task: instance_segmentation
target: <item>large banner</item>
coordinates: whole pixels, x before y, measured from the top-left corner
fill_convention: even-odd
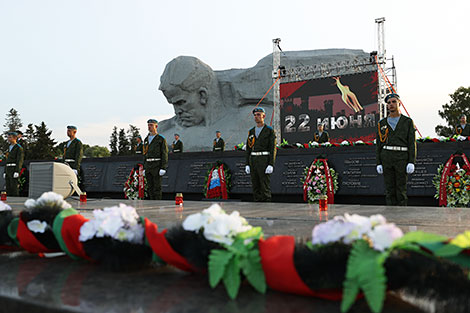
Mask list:
[[[281,126],[282,138],[291,143],[306,143],[313,140],[318,123],[323,123],[330,136],[330,142],[341,142],[345,140],[360,140],[367,141],[375,139],[376,126],[379,118],[378,101],[378,82],[377,71],[372,71],[335,77],[331,77],[281,84],[280,88],[281,106]]]

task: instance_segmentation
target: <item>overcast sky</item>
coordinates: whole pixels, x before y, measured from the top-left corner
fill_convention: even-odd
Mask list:
[[[461,86],[470,87],[470,17],[470,1],[308,1],[246,0],[229,1],[85,0],[0,0],[0,120],[4,125],[4,118],[10,107],[18,110],[24,124],[46,122],[58,142],[66,140],[65,126],[71,124],[78,126],[78,136],[86,144],[108,145],[113,125],[127,129],[129,123],[137,126],[146,134],[146,120],[150,117],[162,119],[173,116],[173,108],[158,89],[159,79],[166,64],[179,55],[196,56],[215,70],[252,67],[260,59],[272,52],[272,38],[281,38],[281,48],[286,51],[337,48],[363,49],[367,52],[377,50],[375,18],[385,17],[385,44],[388,57],[394,56],[398,79],[398,91],[416,125],[423,135],[435,136],[434,126],[443,122],[436,113],[449,99],[448,95]]]

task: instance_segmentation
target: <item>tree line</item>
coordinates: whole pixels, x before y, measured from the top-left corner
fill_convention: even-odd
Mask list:
[[[52,131],[50,131],[44,121],[37,125],[30,123],[23,129],[23,123],[17,110],[12,108],[7,112],[3,129],[3,136],[0,136],[0,160],[8,150],[9,144],[6,139],[9,132],[15,132],[22,131],[23,135],[17,142],[24,148],[26,160],[51,160],[62,157],[67,141],[59,143],[52,137]],[[84,157],[102,157],[128,155],[132,155],[137,143],[137,138],[139,135],[139,128],[130,124],[128,130],[118,129],[114,126],[110,139],[109,150],[107,147],[96,145],[91,146],[83,142]]]

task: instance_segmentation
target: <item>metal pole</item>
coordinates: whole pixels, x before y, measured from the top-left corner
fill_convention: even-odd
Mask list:
[[[377,37],[378,41],[377,62],[384,70],[386,61],[385,55],[386,51],[385,49],[384,32],[384,27],[385,17],[374,19],[377,24]],[[382,75],[378,75],[378,103],[379,107],[380,119],[386,117],[387,113],[385,101],[385,97],[387,93],[386,83]]]
[[[274,113],[273,122],[273,127],[275,131],[276,135],[276,140],[277,144],[280,144],[282,140],[281,135],[280,109],[280,79],[275,84],[273,88],[273,115]],[[280,38],[272,39],[273,45],[273,84],[278,77],[280,62],[280,49],[279,44],[281,40]]]

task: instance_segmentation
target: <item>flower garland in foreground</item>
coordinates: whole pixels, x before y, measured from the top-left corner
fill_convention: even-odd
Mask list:
[[[469,312],[468,291],[470,287],[470,230],[452,238],[417,231],[404,234],[394,224],[388,223],[381,214],[369,217],[345,214],[313,228],[311,242],[297,242],[294,236],[276,235],[264,240],[261,227],[252,227],[237,211],[227,214],[216,204],[199,213],[189,215],[181,225],[159,231],[157,225],[139,216],[134,208],[122,204],[93,212],[94,219],[88,220],[67,205],[57,196],[51,194],[37,200],[28,200],[28,208],[19,214],[26,222],[36,219],[47,224],[44,234],[52,234],[62,250],[73,259],[87,259],[103,265],[132,265],[137,268],[148,265],[152,258],[159,265],[166,263],[186,271],[197,269],[202,273],[208,272],[210,286],[215,287],[222,280],[230,298],[236,298],[243,276],[258,291],[264,293],[267,285],[274,290],[340,301],[342,312],[346,312],[362,292],[371,310],[379,313],[382,309],[387,289],[395,291],[406,291],[425,300],[431,297],[444,308],[446,313]],[[12,211],[5,205],[0,205],[0,235],[6,232],[12,241],[3,241],[4,237],[0,236],[0,245],[19,246],[33,253],[49,252],[49,247],[42,244],[45,237],[38,231],[43,226],[37,225],[30,229],[23,225],[21,231],[17,221],[4,214]],[[116,266],[115,269],[125,269],[129,266]],[[53,224],[53,234],[48,228]],[[431,270],[433,279],[428,279]]]
[[[321,196],[328,195],[329,199],[329,203],[333,203],[333,197],[338,189],[338,177],[336,171],[332,167],[328,167],[327,160],[323,159],[315,159],[312,163],[310,167],[306,167],[304,170],[304,175],[301,179],[302,184],[304,189],[304,200],[310,203],[314,203],[318,202]],[[326,174],[327,169],[329,175]],[[327,185],[330,183],[332,186]]]
[[[433,184],[436,189],[435,199],[439,199],[439,205],[452,207],[461,206],[466,207],[470,202],[470,164],[465,154],[453,154],[446,163],[439,166],[437,172],[433,179]],[[462,168],[459,163],[454,164],[453,162],[456,157],[462,158],[463,162]]]

